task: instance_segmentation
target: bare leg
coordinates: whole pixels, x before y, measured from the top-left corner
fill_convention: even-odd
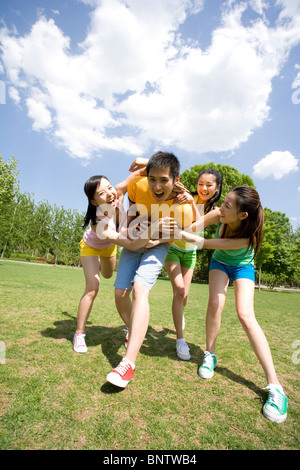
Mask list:
[[[93,304],[95,298],[98,292],[99,286],[100,278],[99,274],[100,264],[99,260],[97,256],[88,256],[86,257],[81,257],[81,262],[85,276],[86,284],[84,293],[80,300],[78,309],[77,318],[77,326],[76,333],[84,333],[87,320],[90,314]]]
[[[268,383],[275,384],[279,384],[279,382],[276,374],[270,349],[266,338],[256,319],[254,311],[254,283],[248,279],[238,279],[233,283],[234,287],[236,299],[236,308],[239,319],[250,341],[250,343],[264,371]]]
[[[193,273],[193,269],[181,267],[180,263],[176,262],[166,262],[165,265],[167,271],[172,285],[173,290],[173,294],[172,311],[174,324],[177,336],[177,340],[183,338],[183,331],[182,327],[183,315],[183,309],[186,304]]]
[[[211,270],[209,274],[209,301],[207,309],[206,320],[206,350],[214,353],[216,344],[217,336],[219,332],[221,323],[221,316],[224,306],[226,298],[227,289],[229,281],[227,274],[222,271],[218,270]]]
[[[140,282],[135,282],[133,289],[132,310],[130,326],[130,332],[128,345],[125,357],[135,364],[137,356],[146,335],[149,323],[149,314],[150,312],[148,299],[149,295],[149,289]]]
[[[116,256],[111,256],[113,257],[100,257],[100,271],[102,276],[106,279],[108,279],[112,277],[114,271],[116,260]]]

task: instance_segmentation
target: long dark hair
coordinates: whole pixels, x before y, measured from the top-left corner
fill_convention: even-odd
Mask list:
[[[101,182],[103,178],[109,181],[105,176],[101,175],[97,175],[89,178],[86,182],[84,186],[84,191],[88,199],[88,206],[85,217],[84,218],[84,223],[83,228],[86,228],[89,224],[91,220],[92,224],[96,224],[96,210],[97,208],[92,202],[96,190],[98,186]]]
[[[263,238],[264,211],[262,207],[259,195],[254,188],[247,186],[239,186],[230,190],[235,193],[237,207],[239,211],[248,213],[248,217],[242,220],[238,233],[233,234],[230,238],[249,238],[248,250],[254,247],[254,257],[256,256],[261,246]],[[226,224],[221,237],[224,238],[226,230]]]
[[[215,193],[209,201],[205,204],[204,209],[204,214],[206,214],[211,211],[214,207],[216,202],[220,199],[222,191],[223,176],[222,175],[219,171],[212,168],[207,168],[209,169],[205,169],[198,174],[197,181],[197,186],[198,184],[199,178],[204,174],[211,174],[215,176],[217,186],[219,186],[219,187]],[[195,196],[199,193],[196,191],[191,194]]]

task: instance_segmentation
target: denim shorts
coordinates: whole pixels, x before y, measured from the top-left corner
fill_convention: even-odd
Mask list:
[[[146,286],[150,291],[155,283],[161,271],[170,246],[167,242],[146,250],[142,249],[134,251],[123,248],[119,261],[116,280],[114,286],[119,289],[131,290],[135,281],[139,282]]]
[[[211,259],[211,261],[209,271],[213,270],[214,269],[220,270],[226,273],[230,280],[234,281],[235,280],[243,278],[253,280],[251,281],[255,282],[255,272],[254,265],[251,264],[243,266],[233,266],[222,263],[214,259]]]

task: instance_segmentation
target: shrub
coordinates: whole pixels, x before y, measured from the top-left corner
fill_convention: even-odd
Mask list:
[[[27,253],[11,253],[9,257],[10,259],[26,261],[31,261],[31,255]]]

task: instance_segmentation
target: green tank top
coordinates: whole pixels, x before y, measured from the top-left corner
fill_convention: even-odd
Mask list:
[[[254,258],[253,260],[254,252],[253,248],[248,249],[247,247],[245,248],[236,249],[230,250],[220,250],[218,249],[214,251],[212,258],[224,264],[232,266],[237,266],[254,265]],[[223,223],[219,223],[214,238],[220,238],[219,233],[220,228]]]

